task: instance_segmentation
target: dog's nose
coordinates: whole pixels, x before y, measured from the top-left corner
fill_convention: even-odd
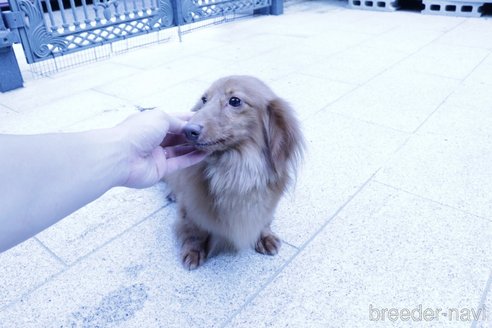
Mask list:
[[[201,125],[188,123],[183,129],[183,131],[186,137],[189,141],[195,141],[198,139],[203,128]]]

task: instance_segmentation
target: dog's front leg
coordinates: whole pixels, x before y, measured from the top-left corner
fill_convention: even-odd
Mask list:
[[[209,233],[201,229],[195,224],[185,217],[184,210],[183,215],[176,227],[178,240],[180,241],[182,262],[184,267],[189,270],[193,270],[200,266],[206,259],[208,254],[207,245],[210,237]]]
[[[255,246],[255,250],[259,253],[267,255],[276,255],[280,249],[281,243],[280,239],[274,234],[269,226],[268,226],[262,230],[260,236],[257,241]]]

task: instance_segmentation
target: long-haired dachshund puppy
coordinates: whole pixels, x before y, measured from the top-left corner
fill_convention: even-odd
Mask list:
[[[205,92],[192,110],[196,112],[185,127],[184,132],[188,141],[198,149],[207,152],[208,156],[200,163],[171,175],[166,180],[174,193],[179,206],[179,216],[176,228],[183,264],[188,269],[196,269],[205,259],[221,250],[237,250],[253,246],[260,254],[277,255],[281,243],[270,227],[278,202],[296,176],[296,172],[304,152],[304,141],[298,122],[291,107],[260,80],[249,76],[230,76],[218,80]]]

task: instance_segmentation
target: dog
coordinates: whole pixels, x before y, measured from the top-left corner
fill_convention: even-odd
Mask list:
[[[278,202],[295,180],[305,149],[305,144],[298,119],[288,103],[274,94],[268,86],[257,78],[249,76],[230,76],[216,80],[202,96],[192,110],[194,114],[183,129],[187,141],[197,149],[207,153],[207,157],[200,163],[172,174],[165,180],[171,189],[179,208],[179,216],[175,228],[177,239],[181,246],[181,256],[184,267],[190,270],[196,269],[209,257],[221,251],[235,251],[250,247],[263,254],[274,255],[278,253],[282,241],[271,230],[271,225]]]

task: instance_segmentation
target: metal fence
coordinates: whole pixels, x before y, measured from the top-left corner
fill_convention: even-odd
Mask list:
[[[131,37],[156,32],[174,27],[179,28],[184,25],[192,25],[211,18],[215,19],[244,14],[281,14],[283,10],[283,0],[9,0],[10,11],[2,11],[0,22],[0,34],[9,35],[0,40],[0,50],[13,46],[13,42],[21,42],[28,63],[33,63],[68,55],[79,51],[111,44],[115,42],[127,40]],[[6,60],[2,60],[0,51],[0,71]],[[2,91],[2,76],[0,72],[0,91]]]

